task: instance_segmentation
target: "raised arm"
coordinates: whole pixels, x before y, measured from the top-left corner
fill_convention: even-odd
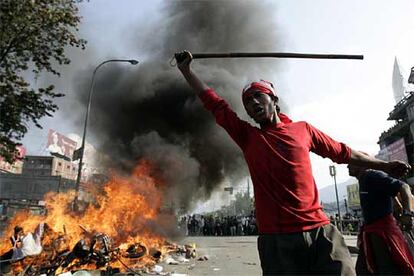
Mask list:
[[[199,96],[201,94],[209,88],[203,81],[199,79],[197,75],[191,70],[190,66],[191,60],[192,62],[192,57],[191,53],[187,51],[183,51],[183,52],[176,54],[177,66],[179,70],[180,70],[187,82]]]
[[[386,162],[364,154],[356,150],[352,150],[350,159],[349,164],[361,167],[379,170],[383,171],[394,177],[400,178],[405,175],[411,170],[411,166],[408,164],[398,160]]]
[[[225,100],[215,93],[216,92],[208,87],[204,82],[197,77],[195,73],[191,70],[190,65],[192,58],[191,53],[185,51],[175,55],[178,67],[188,83],[200,98],[205,108],[213,114],[216,120],[217,124],[224,128],[235,142],[242,148],[243,148],[246,143],[247,135],[247,130],[252,127],[246,122],[240,119]]]

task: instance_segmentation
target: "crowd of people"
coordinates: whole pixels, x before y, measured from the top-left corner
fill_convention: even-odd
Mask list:
[[[182,216],[179,222],[179,227],[186,235],[191,236],[233,236],[254,235],[258,235],[255,214],[247,215],[228,216],[220,215],[219,216],[195,214],[191,215]]]
[[[330,216],[330,223],[338,227],[342,232],[343,233],[349,235],[357,235],[363,223],[363,220],[361,216],[353,215],[349,213],[347,213],[341,217],[341,220],[339,220],[339,217],[337,213],[335,216]]]
[[[201,214],[185,215],[180,217],[178,225],[181,231],[188,236],[237,236],[258,235],[255,214],[253,210],[251,215],[235,215],[233,216],[221,214],[212,215],[208,214]],[[344,234],[353,235],[357,235],[363,223],[362,217],[347,213],[339,220],[338,215],[334,216],[330,216],[331,223],[341,229]]]

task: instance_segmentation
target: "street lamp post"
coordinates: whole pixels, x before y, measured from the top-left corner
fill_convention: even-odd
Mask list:
[[[337,209],[339,221],[338,220],[339,224],[338,230],[342,232],[342,221],[340,212],[339,199],[337,186],[336,175],[336,167],[334,165],[330,165],[332,166],[329,166],[330,175],[333,177],[334,181],[336,197],[337,205]]]
[[[347,215],[349,212],[348,207],[348,203],[346,198],[344,198],[344,202]]]
[[[80,149],[80,153],[78,171],[76,183],[76,191],[75,204],[78,199],[79,188],[81,179],[83,162],[84,153],[85,145],[85,141],[87,130],[88,119],[91,105],[91,100],[93,92],[95,81],[95,77],[97,72],[100,67],[107,63],[114,62],[127,62],[133,65],[139,64],[138,63],[138,61],[133,59],[112,59],[101,62],[95,69],[94,69],[91,81],[90,89],[89,90],[88,101],[85,119],[84,124],[83,134],[81,146],[78,150],[79,151]]]

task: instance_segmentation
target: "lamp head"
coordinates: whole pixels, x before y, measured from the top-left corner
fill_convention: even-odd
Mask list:
[[[132,59],[127,61],[133,65],[135,65],[139,63],[137,60]]]

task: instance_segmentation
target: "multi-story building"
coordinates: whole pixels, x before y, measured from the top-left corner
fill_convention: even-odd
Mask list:
[[[404,161],[414,166],[414,93],[405,82],[398,60],[396,59],[394,64],[393,77],[393,83],[394,97],[396,104],[391,112],[389,113],[388,120],[395,121],[395,125],[385,131],[380,135],[378,143],[380,147],[380,151],[376,157],[386,161],[393,160],[399,160]],[[359,187],[358,183],[347,186],[348,201],[350,209],[356,211],[360,211],[359,192]],[[411,171],[407,178],[407,183],[414,185],[414,173]],[[411,70],[411,74],[408,80],[408,83],[414,83],[414,66]]]
[[[379,157],[386,160],[401,160],[407,162],[412,165],[414,165],[414,91],[406,91],[401,99],[397,103],[389,114],[388,120],[392,120],[396,122],[391,128],[381,134],[378,143],[380,147]],[[407,180],[409,184],[414,184],[414,174],[411,170]]]
[[[26,175],[37,176],[61,176],[66,179],[75,180],[77,176],[77,164],[75,164],[70,161],[60,158],[53,156],[26,156],[25,160],[23,165],[22,174]]]
[[[64,159],[52,156],[26,156],[23,160],[22,174],[4,173],[0,174],[0,220],[12,216],[18,211],[22,209],[29,209],[33,214],[43,212],[44,206],[43,197],[49,192],[63,192],[76,188],[75,181],[77,173],[77,165]]]
[[[0,216],[4,216],[11,217],[16,212],[21,209],[30,209],[36,213],[40,213],[44,206],[44,197],[47,193],[52,192],[58,193],[67,191],[75,188],[75,181],[63,178],[60,176],[42,176],[6,174],[0,174]]]

